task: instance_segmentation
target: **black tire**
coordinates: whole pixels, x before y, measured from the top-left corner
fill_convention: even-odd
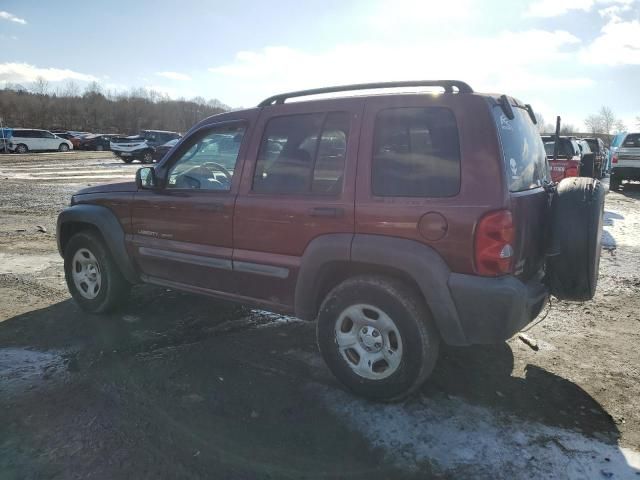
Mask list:
[[[583,156],[580,168],[580,176],[583,177],[594,178],[595,168],[595,154],[587,154]]]
[[[64,256],[64,263],[65,277],[69,291],[74,299],[83,310],[92,313],[108,312],[120,306],[126,299],[131,286],[122,275],[111,255],[106,248],[102,240],[94,232],[84,231],[74,234],[66,245]],[[97,267],[101,277],[101,284],[95,298],[90,299],[85,297],[75,284],[72,271],[75,268],[73,258],[80,249],[87,249],[97,260]]]
[[[141,158],[140,156],[141,163],[146,164],[154,163],[153,162],[153,152],[149,150],[143,152]]]
[[[393,401],[402,399],[420,387],[432,371],[437,359],[440,339],[437,331],[432,323],[429,312],[421,298],[402,282],[381,276],[366,275],[351,278],[336,286],[325,298],[320,308],[317,324],[317,338],[318,346],[327,365],[337,379],[358,395],[381,401]],[[390,317],[397,328],[402,346],[401,358],[395,371],[384,379],[368,379],[354,372],[338,347],[335,330],[337,321],[347,308],[359,304],[370,305],[380,310]]]
[[[127,164],[130,164],[133,160],[135,158],[131,157],[120,157],[123,162]]]
[[[62,152],[66,152],[70,150],[68,145],[64,143],[61,143],[59,146],[58,151]]]
[[[20,154],[24,154],[28,152],[29,151],[28,147],[24,144],[18,144],[15,149],[15,152]]]
[[[582,177],[574,177],[561,180],[551,203],[551,253],[547,258],[546,281],[552,294],[562,300],[586,301],[594,297],[597,285],[601,246],[605,191],[600,181]]]
[[[618,176],[614,175],[610,175],[610,190],[614,191],[618,191],[620,188],[621,184],[621,180]]]

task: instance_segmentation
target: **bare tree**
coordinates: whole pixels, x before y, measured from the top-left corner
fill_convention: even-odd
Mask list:
[[[613,133],[617,134],[618,133],[624,132],[628,129],[627,128],[625,124],[621,119],[617,119],[613,127]]]
[[[49,82],[42,76],[38,76],[34,82],[31,91],[37,95],[41,95],[42,96],[47,95],[49,87]]]
[[[569,135],[574,133],[577,131],[574,125],[568,123],[564,123],[566,124],[561,125],[560,134],[563,135]]]
[[[607,135],[611,135],[610,134],[617,120],[613,112],[610,108],[606,106],[602,106],[599,112],[599,116],[601,120],[602,124],[602,133]]]
[[[603,133],[603,128],[602,119],[600,115],[593,114],[585,119],[584,123],[590,133],[593,134]]]

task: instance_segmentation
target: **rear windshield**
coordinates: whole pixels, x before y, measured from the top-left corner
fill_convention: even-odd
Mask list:
[[[575,153],[573,149],[573,146],[570,141],[565,138],[561,138],[558,147],[558,158],[562,157],[563,158],[569,157],[573,157]],[[552,139],[552,141],[544,141],[544,148],[549,158],[553,158],[553,150],[555,143]]]
[[[517,107],[513,108],[514,118],[510,121],[499,105],[492,108],[497,127],[499,139],[501,143],[506,176],[510,192],[517,192],[537,188],[549,179],[547,156],[543,142],[527,111]]]
[[[640,134],[628,134],[625,138],[623,143],[622,146],[625,147],[640,147]]]

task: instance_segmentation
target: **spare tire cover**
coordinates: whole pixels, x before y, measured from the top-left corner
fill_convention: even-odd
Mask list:
[[[552,198],[550,230],[551,249],[546,262],[546,282],[551,293],[559,299],[579,301],[590,300],[595,294],[598,276],[601,246],[605,189],[599,180],[583,177],[564,178],[557,186],[557,191]]]

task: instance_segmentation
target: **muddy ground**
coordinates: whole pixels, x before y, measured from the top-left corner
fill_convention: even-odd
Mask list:
[[[495,347],[445,348],[430,382],[403,404],[383,405],[367,402],[344,391],[325,368],[314,344],[314,325],[160,288],[135,287],[130,300],[116,315],[94,316],[83,313],[68,297],[55,244],[55,218],[75,190],[88,184],[132,178],[136,166],[127,166],[106,154],[0,155],[0,479],[230,478],[237,479],[324,478],[640,478],[640,184],[607,195],[604,241],[599,288],[595,300],[584,304],[553,302],[544,320],[526,333],[539,344],[537,352],[516,338]]]

